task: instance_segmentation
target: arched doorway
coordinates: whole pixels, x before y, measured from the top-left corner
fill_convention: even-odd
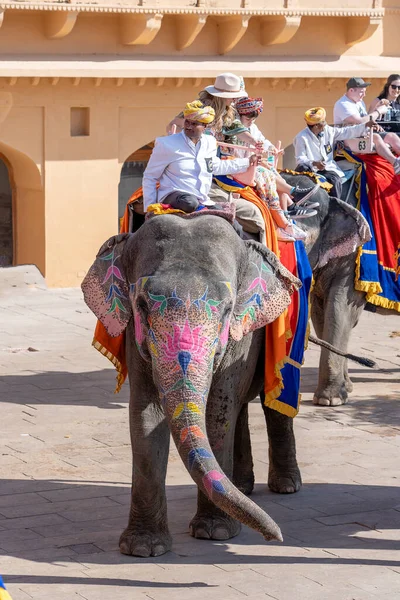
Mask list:
[[[13,195],[9,172],[7,165],[0,157],[0,267],[7,267],[12,265],[14,260],[14,246],[13,223]]]
[[[1,266],[29,264],[35,264],[45,277],[45,210],[44,193],[40,171],[35,162],[25,154],[0,141],[0,203],[4,208],[1,214],[8,215],[8,222],[0,225],[0,255],[4,255]],[[4,251],[1,246],[2,238],[4,242]]]
[[[120,221],[124,213],[127,202],[131,196],[142,184],[142,177],[154,146],[154,141],[153,141],[138,149],[127,158],[122,166],[120,180],[118,188],[118,215]]]

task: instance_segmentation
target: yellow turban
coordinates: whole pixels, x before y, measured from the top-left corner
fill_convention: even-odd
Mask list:
[[[184,117],[197,122],[205,124],[209,124],[214,121],[215,117],[215,112],[213,108],[209,106],[204,106],[202,102],[197,100],[187,104],[183,112]]]
[[[326,112],[324,108],[320,107],[316,107],[310,109],[305,112],[305,116],[304,117],[307,124],[308,125],[315,125],[322,122],[326,120]]]

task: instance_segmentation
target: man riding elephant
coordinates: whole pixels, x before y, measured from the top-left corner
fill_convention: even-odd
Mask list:
[[[213,174],[224,175],[245,172],[249,166],[257,163],[257,158],[254,154],[248,158],[240,158],[229,161],[222,161],[217,155],[217,143],[214,137],[209,135],[204,135],[206,126],[213,122],[216,113],[212,107],[204,106],[199,100],[187,104],[183,112],[185,118],[182,132],[168,136],[157,138],[154,148],[143,176],[143,185],[144,207],[146,211],[151,204],[160,202],[189,213],[201,207],[213,206],[215,202],[210,199],[208,195],[211,187]]]

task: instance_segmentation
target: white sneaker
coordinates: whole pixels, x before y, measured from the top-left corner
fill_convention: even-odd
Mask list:
[[[287,233],[296,240],[303,240],[303,241],[307,239],[307,233],[306,233],[294,223],[290,223],[285,227],[285,232]]]
[[[291,242],[295,242],[295,238],[293,237],[288,233],[287,233],[285,229],[278,227],[277,227],[276,231],[278,240],[280,241]]]

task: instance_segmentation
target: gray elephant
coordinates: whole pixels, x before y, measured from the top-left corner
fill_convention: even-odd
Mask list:
[[[314,285],[311,297],[311,317],[317,336],[346,353],[352,328],[356,326],[366,302],[364,293],[355,290],[354,284],[356,265],[357,247],[372,239],[367,221],[357,209],[338,199],[332,198],[321,188],[314,197],[320,204],[317,215],[296,223],[309,233],[306,247],[313,273]],[[347,359],[322,348],[320,357],[318,386],[314,396],[314,404],[327,405],[339,405],[345,403],[353,387],[348,374]],[[309,178],[283,174],[284,178],[291,184],[309,185]]]
[[[259,532],[267,539],[282,539],[279,528],[270,517],[238,489],[249,492],[252,487],[252,471],[248,453],[239,450],[250,446],[245,439],[247,403],[255,397],[263,387],[265,325],[276,319],[290,303],[292,292],[300,287],[300,282],[282,266],[273,253],[257,242],[241,240],[227,221],[219,216],[205,215],[185,219],[174,214],[151,217],[136,233],[116,236],[104,244],[82,285],[85,301],[113,337],[126,331],[126,346],[130,388],[130,424],[133,461],[132,499],[128,525],[119,540],[122,553],[145,557],[161,555],[171,548],[171,538],[168,530],[165,485],[170,433],[185,465],[199,489],[197,512],[190,524],[191,534],[197,538],[224,540],[237,535],[243,522]],[[302,484],[296,460],[292,420],[272,410],[267,410],[270,447],[270,487],[279,492],[295,491]]]
[[[364,293],[355,290],[354,283],[356,264],[357,248],[372,238],[367,221],[357,209],[341,200],[330,197],[321,187],[311,200],[318,200],[320,205],[316,216],[297,221],[297,225],[309,234],[306,243],[306,249],[313,272],[314,284],[311,296],[311,318],[318,337],[346,354],[352,328],[356,326],[366,302]],[[337,405],[345,403],[353,387],[348,374],[347,359],[322,347],[320,360],[318,386],[314,396],[314,403],[322,405]],[[300,175],[292,175],[282,172],[282,176],[292,185],[306,188],[310,186],[310,178]],[[226,193],[214,187],[212,191],[214,199],[220,201],[227,200]],[[246,223],[242,222],[243,227],[247,230]],[[255,239],[255,235],[247,234]]]

